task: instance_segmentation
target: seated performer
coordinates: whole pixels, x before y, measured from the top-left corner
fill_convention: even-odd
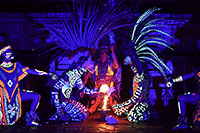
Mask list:
[[[134,54],[135,52],[133,48],[131,47],[130,47],[125,49],[128,50],[128,51],[127,55],[124,61],[124,65],[130,65],[131,68],[134,74],[133,81],[133,96],[128,100],[122,103],[120,103],[113,105],[114,110],[115,108],[115,113],[118,115],[122,115],[123,113],[126,115],[127,115],[129,121],[132,122],[136,122],[148,120],[149,116],[148,105],[149,107],[148,96],[148,82],[145,77],[146,77],[146,74],[143,68],[141,63],[138,59],[136,54]]]
[[[46,123],[50,123],[55,122],[67,123],[70,121],[84,121],[87,117],[89,115],[89,111],[88,110],[84,105],[79,102],[79,93],[80,91],[84,93],[85,94],[90,94],[97,93],[98,90],[92,89],[85,87],[81,78],[83,74],[87,71],[92,71],[90,67],[91,61],[91,56],[84,58],[80,57],[78,63],[73,63],[67,71],[65,71],[54,85],[52,89],[53,100],[56,108],[56,112],[53,116],[49,118],[49,122]]]
[[[104,95],[108,95],[109,96],[108,101],[111,108],[113,109],[112,106],[117,103],[119,102],[120,85],[119,83],[121,79],[120,66],[119,66],[117,58],[115,54],[115,46],[112,44],[110,47],[110,42],[108,45],[106,41],[110,41],[107,39],[104,40],[100,42],[99,46],[99,50],[100,58],[96,60],[95,65],[94,63],[95,70],[94,72],[95,84],[94,88],[99,90],[102,91],[100,89],[102,85],[107,85],[109,89],[105,92],[100,94],[100,93],[92,95],[87,105],[88,109],[89,109],[90,113],[94,113],[97,109],[97,108],[101,108],[103,101]],[[110,56],[110,51],[111,53],[112,56]],[[91,72],[90,75],[92,74]]]
[[[149,82],[148,73],[146,65],[148,65],[148,64],[152,66],[159,71],[166,81],[166,74],[163,68],[167,69],[169,70],[165,63],[161,60],[157,54],[161,48],[170,48],[167,43],[162,43],[164,42],[168,42],[165,40],[171,37],[171,36],[165,32],[160,29],[161,27],[157,24],[157,20],[161,20],[161,19],[150,17],[154,12],[160,9],[161,8],[150,8],[143,14],[138,18],[133,28],[132,34],[131,37],[131,42],[125,42],[126,47],[125,48],[125,64],[129,64],[131,67],[134,73],[133,82],[133,96],[128,100],[120,104],[117,104],[113,105],[116,114],[120,116],[123,112],[124,113],[128,116],[128,120],[132,122],[135,122],[144,121],[148,119],[150,114],[148,110],[149,104],[148,100],[149,88]],[[159,34],[163,34],[167,37],[164,38],[160,38],[164,36],[162,36],[158,37]],[[152,34],[150,33],[154,32],[157,34]]]
[[[177,125],[172,129],[187,129],[189,127],[187,115],[186,117],[186,105],[187,103],[197,105],[196,109],[194,113],[193,119],[193,123],[194,123],[196,127],[200,127],[200,88],[198,87],[194,93],[189,92],[182,95],[178,96],[178,104],[179,114],[180,116],[178,118],[178,125]],[[179,76],[166,83],[167,87],[171,87],[173,84],[174,83],[183,81],[193,77],[195,77],[197,80],[199,86],[200,80],[200,68],[197,69],[191,73],[181,76]]]
[[[35,122],[37,115],[35,112],[40,100],[40,95],[36,93],[23,91],[18,87],[19,85],[19,81],[23,79],[26,75],[30,74],[37,75],[47,75],[56,78],[56,77],[49,73],[37,70],[38,69],[31,69],[28,67],[23,66],[19,61],[13,63],[14,56],[10,45],[4,44],[6,43],[1,42],[0,59],[1,59],[0,72],[0,115],[1,113],[0,124],[3,125],[14,125],[21,116],[22,112],[21,101],[26,101],[30,100],[32,101],[31,105],[30,110],[26,115],[26,124],[27,126],[34,125],[36,126],[41,125]]]

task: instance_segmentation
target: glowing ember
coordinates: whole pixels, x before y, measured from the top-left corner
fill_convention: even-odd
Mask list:
[[[108,85],[106,84],[102,84],[100,88],[100,92],[106,93],[109,89]]]

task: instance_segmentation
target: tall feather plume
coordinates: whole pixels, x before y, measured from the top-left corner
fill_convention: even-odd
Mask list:
[[[161,73],[165,80],[167,80],[167,78],[164,70],[166,69],[169,71],[170,71],[168,67],[165,64],[159,57],[156,53],[160,51],[156,51],[162,47],[167,48],[174,50],[170,47],[170,43],[169,39],[173,37],[160,29],[166,26],[157,24],[160,20],[163,20],[163,18],[159,18],[149,19],[152,14],[156,11],[160,10],[162,8],[149,8],[145,13],[140,16],[136,22],[136,23],[133,28],[131,39],[133,46],[135,49],[139,59],[141,62],[145,62],[150,64],[156,68]]]

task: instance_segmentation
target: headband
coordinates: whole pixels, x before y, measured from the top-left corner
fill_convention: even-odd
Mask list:
[[[5,47],[0,50],[0,55],[6,51],[6,50],[11,49],[11,46],[9,45]]]

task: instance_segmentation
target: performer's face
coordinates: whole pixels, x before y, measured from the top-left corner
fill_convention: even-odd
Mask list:
[[[101,61],[104,62],[107,60],[109,51],[107,50],[109,49],[101,49],[100,51]]]
[[[133,64],[131,60],[131,57],[130,56],[126,56],[126,58],[124,60],[124,65],[127,65],[130,64],[128,65]]]
[[[14,59],[14,57],[13,52],[11,48],[7,49],[4,53],[2,53],[3,60],[7,62],[8,62],[13,59]]]

